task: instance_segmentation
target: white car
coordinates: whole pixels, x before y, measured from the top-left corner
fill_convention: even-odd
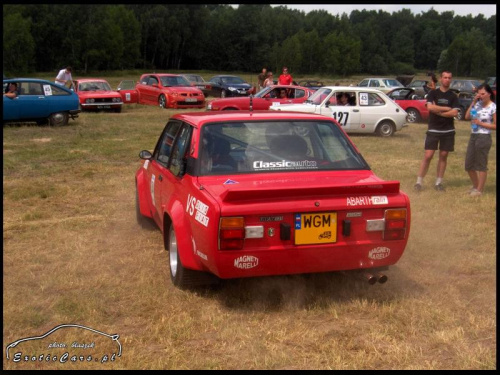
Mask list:
[[[362,87],[374,88],[386,93],[396,88],[403,88],[404,86],[402,83],[395,79],[391,78],[366,78],[360,82],[357,86]]]
[[[386,95],[378,90],[368,88],[345,86],[326,86],[319,89],[307,100],[301,104],[283,105],[275,102],[270,108],[270,110],[303,112],[319,114],[335,118],[342,127],[348,133],[375,133],[378,135],[387,137],[393,135],[395,131],[400,131],[404,126],[408,126],[407,121],[407,113],[397,104]],[[341,102],[341,96],[347,93],[347,105]]]

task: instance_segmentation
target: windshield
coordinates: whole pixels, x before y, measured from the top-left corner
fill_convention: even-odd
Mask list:
[[[383,80],[386,86],[391,87],[402,87],[403,85],[396,80],[388,79]]]
[[[349,170],[370,169],[363,158],[352,146],[342,131],[331,121],[280,121],[258,122],[235,122],[208,124],[203,127],[199,156],[199,175],[219,175],[240,173],[289,172],[328,170]]]
[[[235,77],[227,76],[225,77],[221,77],[222,82],[228,84],[242,84],[246,83],[244,80],[238,77]]]
[[[184,77],[180,76],[162,76],[161,79],[162,86],[166,87],[179,86],[191,86],[191,84]]]
[[[185,75],[184,77],[190,81],[192,82],[199,83],[203,83],[204,81],[204,80],[201,76],[197,75]]]
[[[319,105],[331,94],[332,90],[327,88],[321,88],[314,92],[308,100],[305,101],[305,103],[313,103],[311,104]]]
[[[79,84],[79,91],[111,91],[111,89],[108,83],[106,82],[85,82]]]

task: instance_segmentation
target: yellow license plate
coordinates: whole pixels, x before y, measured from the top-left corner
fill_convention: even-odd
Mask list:
[[[327,213],[299,214],[295,214],[295,245],[310,244],[335,243],[337,236],[337,212],[329,212]]]

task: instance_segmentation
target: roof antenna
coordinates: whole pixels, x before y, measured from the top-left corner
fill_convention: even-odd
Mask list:
[[[253,94],[251,94],[249,98],[250,98],[249,105],[249,111],[252,112],[253,110]]]

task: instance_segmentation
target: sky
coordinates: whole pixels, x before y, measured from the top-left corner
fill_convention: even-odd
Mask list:
[[[369,10],[383,10],[389,13],[396,12],[404,8],[409,9],[416,15],[422,12],[427,12],[431,7],[439,13],[453,10],[455,15],[464,16],[470,14],[474,17],[482,13],[486,19],[496,14],[496,4],[437,4],[377,4],[290,4],[272,4],[272,6],[285,5],[289,8],[301,10],[307,13],[313,10],[323,9],[334,15],[345,13],[348,15],[354,10],[360,10],[364,9]]]

